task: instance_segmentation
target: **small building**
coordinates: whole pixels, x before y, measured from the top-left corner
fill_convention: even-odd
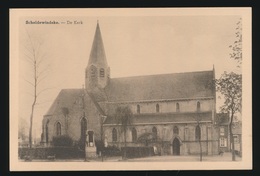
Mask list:
[[[218,130],[219,140],[219,150],[223,152],[229,152],[230,150],[230,140],[229,125],[230,121],[229,114],[227,113],[217,113],[217,124],[219,128]]]
[[[235,151],[236,153],[237,154],[241,156],[242,156],[242,123],[239,121],[234,123],[232,131],[234,140]]]

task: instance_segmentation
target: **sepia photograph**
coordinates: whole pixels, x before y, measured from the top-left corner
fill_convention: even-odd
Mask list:
[[[78,9],[53,9],[10,9],[10,171],[95,170],[166,170],[252,169],[252,127],[251,34],[251,8],[146,8],[132,9],[128,8]]]

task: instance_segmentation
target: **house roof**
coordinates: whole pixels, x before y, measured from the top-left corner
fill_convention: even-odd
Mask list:
[[[212,116],[212,112],[210,111],[208,112],[201,112],[198,114],[198,113],[195,112],[191,113],[163,113],[135,114],[133,115],[131,123],[134,124],[154,124],[161,123],[159,124],[168,123],[175,123],[182,122],[180,123],[191,122],[197,122],[197,118],[199,114],[200,121],[211,121]],[[117,122],[114,116],[108,116],[104,124],[110,125],[112,124],[113,125],[117,124]]]
[[[115,78],[111,79],[109,85],[105,89],[106,94],[109,102],[132,101],[152,100],[169,99],[195,98],[202,97],[214,97],[214,92],[210,84],[213,79],[213,70],[209,71],[191,72],[181,73],[165,74],[144,76],[140,76],[120,78]]]
[[[229,119],[230,121],[229,117],[229,114],[227,113],[217,113],[216,116],[217,123],[220,125],[229,125]]]
[[[53,103],[46,114],[44,115],[53,115],[59,111],[61,109],[59,108],[65,107],[70,109],[71,107],[72,109],[75,104],[77,100],[79,100],[80,96],[81,98],[83,94],[84,93],[82,89],[62,89]]]

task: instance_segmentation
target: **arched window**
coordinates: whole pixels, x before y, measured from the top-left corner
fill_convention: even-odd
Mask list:
[[[195,140],[198,141],[201,139],[201,129],[199,125],[197,125],[195,131]]]
[[[91,68],[91,77],[95,77],[96,75],[96,67],[92,65]]]
[[[156,112],[158,113],[160,110],[159,104],[156,104]]]
[[[180,112],[180,108],[179,103],[176,103],[176,112]]]
[[[100,71],[100,77],[104,77],[105,75],[104,68],[101,68]]]
[[[48,141],[49,137],[49,132],[48,127],[49,129],[48,125],[49,127],[49,118],[46,123],[46,143],[50,142]]]
[[[137,105],[137,112],[139,115],[140,111],[140,105]]]
[[[112,134],[112,140],[113,142],[117,141],[117,130],[114,128],[113,127]]]
[[[59,136],[61,135],[61,123],[59,121],[56,125],[56,135]]]
[[[179,134],[179,130],[177,126],[176,125],[173,129],[173,133],[178,135]]]
[[[132,142],[135,142],[137,139],[137,132],[135,128],[133,128],[132,131]]]
[[[199,101],[198,103],[197,101],[197,111],[200,111],[201,106]]]
[[[156,141],[157,138],[157,129],[158,128],[154,127],[152,129],[153,138],[154,137]]]
[[[84,142],[86,139],[86,134],[87,126],[87,122],[86,118],[82,118],[81,121],[81,138]]]

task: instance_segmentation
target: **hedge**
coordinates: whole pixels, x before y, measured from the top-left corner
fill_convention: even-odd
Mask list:
[[[21,159],[26,159],[29,155],[29,158],[34,159],[47,159],[49,155],[50,156],[55,156],[55,159],[84,159],[85,155],[84,151],[74,147],[51,147],[45,148],[41,147],[43,148],[19,148],[18,152],[20,160]],[[154,151],[153,147],[122,147],[120,152],[119,148],[113,147],[106,147],[108,148],[104,148],[103,152],[104,156],[110,157],[111,156],[119,156],[123,154],[126,149],[126,157],[129,158],[137,158],[142,157],[153,156],[154,155]]]
[[[121,156],[122,155],[120,149],[119,149],[115,146],[107,146],[109,147],[104,147],[103,151],[103,155],[105,156],[109,156],[107,157],[112,156]]]
[[[57,146],[70,147],[73,145],[73,141],[70,137],[66,135],[61,135],[63,136],[55,136],[54,135],[53,140],[52,142],[54,146]]]
[[[123,155],[126,150],[126,157],[129,158],[135,158],[144,157],[156,155],[154,154],[154,150],[153,147],[122,147],[122,153]]]
[[[30,156],[30,158],[35,159],[47,159],[48,156],[55,156],[56,159],[80,159],[85,157],[84,151],[77,149],[79,148],[69,147],[50,147],[48,148],[20,148],[19,147],[18,152],[20,159],[25,159],[25,155],[26,157]]]

